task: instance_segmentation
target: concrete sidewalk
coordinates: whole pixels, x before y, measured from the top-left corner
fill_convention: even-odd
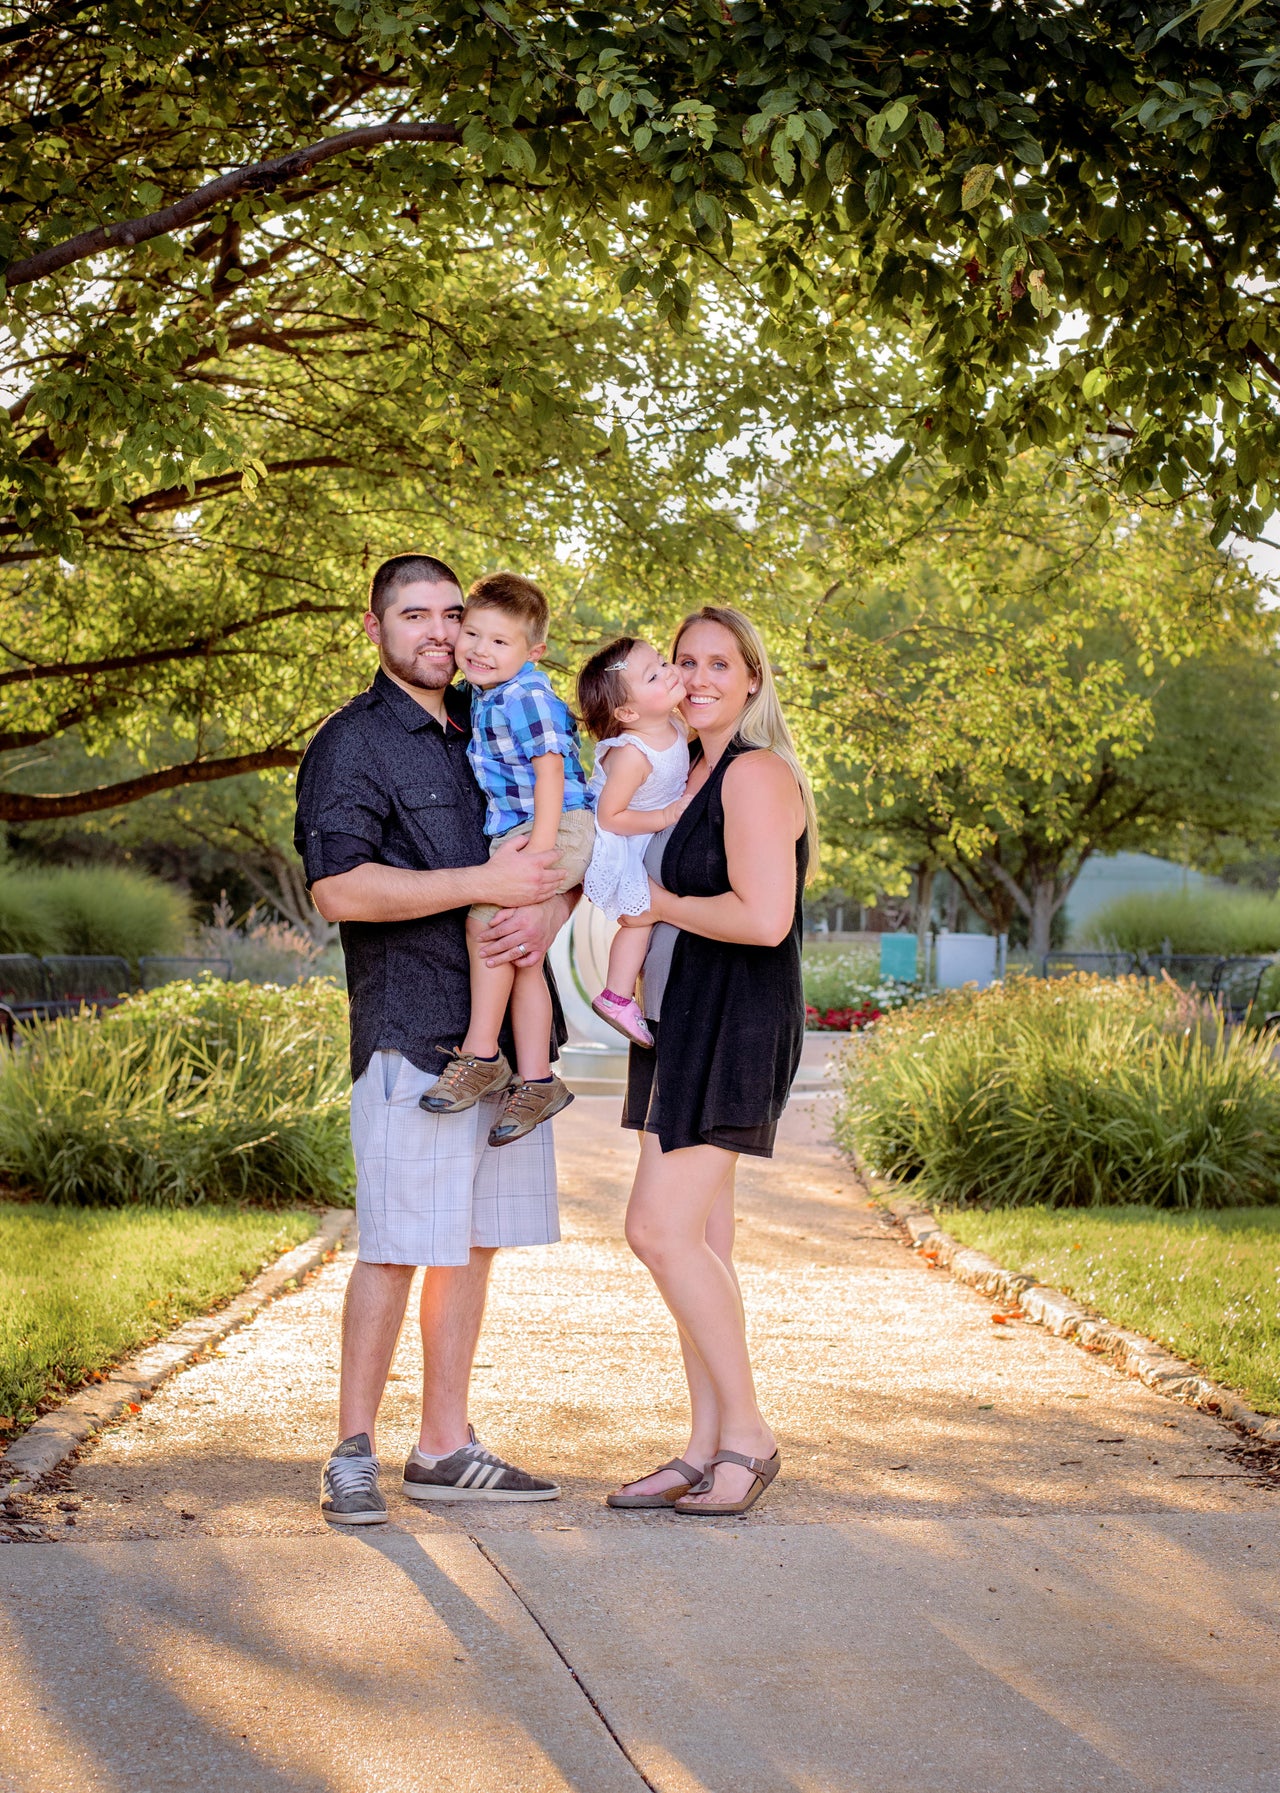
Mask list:
[[[620,1239],[633,1147],[609,1098],[581,1098],[557,1125],[564,1171],[566,1243],[501,1258],[477,1373],[476,1426],[497,1449],[563,1481],[564,1499],[539,1506],[423,1512],[392,1496],[394,1526],[355,1537],[331,1534],[315,1513],[316,1466],[329,1445],[336,1387],[336,1319],[350,1258],[336,1262],[113,1430],[31,1511],[52,1543],[12,1544],[1,1556],[0,1787],[15,1793],[155,1793],[216,1786],[222,1792],[658,1788],[664,1793],[984,1793],[994,1782],[1033,1792],[1275,1793],[1280,1784],[1280,1573],[1276,1489],[1233,1457],[1234,1435],[1032,1327],[992,1327],[989,1303],[916,1260],[888,1233],[824,1140],[824,1104],[796,1102],[774,1163],[743,1163],[741,1253],[764,1402],[783,1443],[784,1476],[745,1522],[610,1513],[602,1493],[681,1447],[679,1379],[669,1319]],[[379,1445],[394,1472],[414,1430],[416,1341],[405,1335]]]

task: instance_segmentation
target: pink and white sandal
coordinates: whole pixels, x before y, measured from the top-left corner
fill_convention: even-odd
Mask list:
[[[622,997],[606,989],[591,1002],[593,1011],[635,1044],[648,1048],[653,1046],[653,1038],[640,1006],[633,997]]]

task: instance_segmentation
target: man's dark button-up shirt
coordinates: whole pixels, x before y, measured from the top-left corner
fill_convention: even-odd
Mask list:
[[[324,722],[307,749],[298,773],[295,845],[303,860],[308,884],[371,862],[417,871],[455,869],[483,863],[489,855],[483,825],[485,804],[469,768],[470,702],[465,690],[451,686],[445,693],[445,727],[380,669],[371,686]],[[376,1049],[398,1050],[421,1070],[439,1071],[444,1053],[460,1043],[469,1020],[469,977],[464,908],[409,921],[390,923],[343,922],[340,929],[349,990],[352,1077],[359,1078]],[[565,1037],[553,986],[557,1038]]]

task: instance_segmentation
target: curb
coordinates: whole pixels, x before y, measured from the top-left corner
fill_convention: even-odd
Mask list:
[[[253,1318],[267,1303],[288,1290],[338,1250],[355,1221],[352,1209],[325,1209],[318,1232],[265,1269],[225,1306],[212,1314],[195,1317],[120,1364],[101,1381],[80,1391],[38,1420],[10,1445],[0,1462],[0,1493],[5,1499],[23,1495],[69,1458],[80,1445],[153,1393],[169,1377]]]
[[[1280,1444],[1280,1417],[1260,1415],[1236,1394],[1215,1383],[1191,1365],[1148,1338],[1116,1326],[1057,1289],[1040,1283],[1032,1275],[1008,1271],[982,1252],[962,1245],[941,1228],[932,1212],[910,1197],[872,1190],[873,1199],[903,1227],[913,1248],[980,1292],[1017,1305],[1025,1317],[1088,1350],[1107,1356],[1117,1365],[1163,1395],[1192,1404],[1238,1426],[1266,1443]]]

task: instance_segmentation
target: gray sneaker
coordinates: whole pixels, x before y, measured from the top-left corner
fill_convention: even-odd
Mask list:
[[[386,1502],[378,1487],[379,1459],[373,1454],[368,1434],[362,1433],[342,1441],[323,1468],[321,1511],[325,1519],[333,1524],[364,1525],[387,1523]]]
[[[473,1428],[469,1428],[470,1442],[448,1456],[431,1461],[412,1448],[405,1466],[402,1488],[404,1495],[419,1501],[457,1502],[461,1501],[522,1502],[550,1500],[559,1496],[560,1488],[553,1482],[535,1477],[515,1467],[480,1445]]]

